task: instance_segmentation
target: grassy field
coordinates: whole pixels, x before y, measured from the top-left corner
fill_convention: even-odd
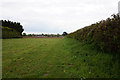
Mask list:
[[[38,39],[32,38],[29,38],[25,39],[3,39],[3,43],[2,48],[3,48],[2,57],[3,58],[2,62],[3,74],[3,78],[82,78],[113,78],[120,78],[120,67],[119,60],[117,57],[110,54],[104,53],[98,51],[91,45],[85,44],[81,42],[79,42],[73,39],[63,38],[36,38]]]

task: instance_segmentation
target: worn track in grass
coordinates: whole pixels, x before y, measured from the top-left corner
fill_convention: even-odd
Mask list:
[[[113,56],[112,55],[103,53],[96,50],[92,49],[91,45],[88,45],[81,42],[79,42],[73,39],[63,38],[24,38],[20,39],[3,39],[3,50],[2,54],[3,60],[2,59],[3,70],[3,78],[82,78],[100,78],[112,78],[112,77],[116,78],[120,77],[119,73],[120,73],[119,67],[119,63],[117,59]]]

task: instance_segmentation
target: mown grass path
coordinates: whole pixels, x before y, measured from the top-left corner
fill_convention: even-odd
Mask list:
[[[114,57],[113,56],[108,54],[104,54],[95,50],[93,50],[92,51],[91,46],[87,45],[72,39],[62,38],[29,38],[25,39],[4,39],[3,42],[3,53],[2,51],[3,59],[3,78],[79,78],[84,77],[82,78],[99,77],[107,78],[114,77],[120,77],[119,74],[120,70],[117,69],[119,69],[119,65],[118,60],[114,59]]]

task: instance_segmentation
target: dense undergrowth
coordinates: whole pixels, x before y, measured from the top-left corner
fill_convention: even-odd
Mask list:
[[[105,19],[107,20],[103,20],[101,21],[96,23],[89,26],[87,26],[74,32],[69,34],[67,37],[69,37],[74,38],[80,41],[83,41],[90,44],[94,44],[100,51],[102,51],[110,53],[115,53],[119,54],[120,52],[120,30],[119,32],[120,28],[120,19],[119,15],[112,15],[112,17],[110,18]]]

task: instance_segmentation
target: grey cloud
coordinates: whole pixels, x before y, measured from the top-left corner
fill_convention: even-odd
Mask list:
[[[63,31],[72,32],[78,29],[96,22],[102,19],[105,19],[114,13],[117,13],[118,9],[117,11],[118,0],[3,0],[1,1],[0,9],[2,13],[0,16],[0,19],[7,19],[15,21],[18,21],[22,23],[25,29],[25,32],[42,32],[42,31],[47,33],[62,33]]]

